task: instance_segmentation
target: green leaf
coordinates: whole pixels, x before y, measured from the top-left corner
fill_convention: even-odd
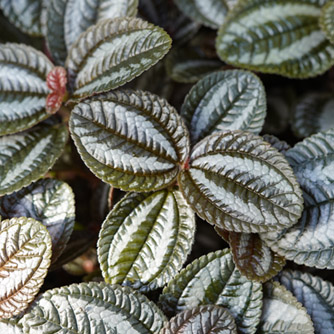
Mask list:
[[[161,331],[160,334],[181,334],[192,333],[211,334],[209,333],[237,334],[237,331],[234,319],[228,311],[224,308],[212,305],[208,305],[206,306],[200,306],[190,310],[183,311],[170,320]]]
[[[19,323],[19,320],[22,319],[18,316],[19,317],[15,317],[7,319],[0,319],[0,331],[1,333],[12,334],[24,334],[23,331],[23,327],[21,323]]]
[[[176,110],[164,100],[152,94],[138,91],[117,91],[93,97],[80,103],[72,111],[70,122],[71,134],[82,158],[92,172],[104,181],[124,190],[135,191],[149,191],[164,188],[175,181],[181,165],[185,162],[189,152],[189,140],[186,128]]]
[[[269,282],[264,285],[264,290],[263,311],[259,328],[257,332],[259,334],[278,334],[276,333],[293,334],[299,333],[308,334],[313,334],[314,330],[312,322],[304,307],[303,307],[290,292],[276,282]]]
[[[334,214],[333,210],[334,196],[334,182],[333,178],[334,158],[334,128],[325,132],[321,132],[306,139],[287,151],[286,156],[292,167],[303,191],[305,207],[301,218],[297,224],[286,230],[261,234],[261,236],[272,249],[279,254],[299,264],[303,264],[313,267],[334,269],[334,259],[333,255],[334,249]]]
[[[17,315],[27,308],[28,304],[32,301],[42,285],[50,263],[51,251],[51,239],[49,234],[44,226],[36,220],[29,218],[23,217],[0,221],[0,243],[2,247],[0,254],[0,318],[9,318]]]
[[[104,279],[109,284],[125,284],[144,291],[156,289],[163,286],[179,272],[187,258],[194,240],[195,226],[195,219],[194,214],[183,198],[180,192],[175,190],[163,190],[153,193],[130,193],[123,198],[108,215],[101,228],[98,244],[98,257]]]
[[[258,134],[262,128],[266,114],[266,104],[264,88],[259,78],[250,72],[235,70],[218,72],[208,75],[198,82],[191,90],[187,96],[182,107],[181,114],[184,118],[189,129],[191,141],[195,143],[207,136],[215,132],[227,129],[232,130],[244,130]]]
[[[115,333],[120,334],[124,333],[139,334],[157,334],[163,326],[166,319],[164,315],[153,302],[149,301],[146,297],[127,287],[113,286],[102,283],[89,283],[73,284],[67,287],[58,288],[45,292],[41,297],[33,306],[23,319],[24,333],[29,334],[69,334],[73,333],[88,334]]]
[[[42,223],[47,228],[52,240],[52,263],[57,259],[64,249],[69,239],[73,229],[75,217],[75,212],[74,195],[70,186],[63,182],[51,179],[42,179],[19,191],[7,196],[0,197],[0,215],[5,219],[16,217],[30,217]]]
[[[66,63],[70,80],[70,84],[74,91],[74,98],[86,97],[98,92],[106,91],[117,88],[138,76],[155,64],[168,52],[171,46],[171,40],[167,33],[162,29],[140,19],[134,18],[119,18],[111,20],[103,20],[91,27],[84,33],[80,37],[70,50]]]
[[[173,314],[202,305],[213,304],[227,308],[235,319],[240,333],[255,333],[257,325],[260,319],[262,304],[262,284],[250,281],[245,277],[241,275],[234,265],[231,252],[227,249],[219,251],[203,256],[190,264],[184,269],[164,288],[163,293],[160,297],[160,303],[164,312],[168,314]]]
[[[275,137],[276,136],[266,134],[266,135],[263,136],[263,139],[267,142],[273,147],[277,149],[278,151],[284,155],[291,147],[288,143]]]
[[[0,195],[8,194],[18,190],[42,177],[52,166],[61,153],[66,143],[68,136],[66,126],[61,124],[56,124],[50,121],[41,124],[24,132],[17,134],[0,137]]]
[[[301,216],[303,205],[302,194],[291,168],[283,155],[273,148],[260,137],[247,132],[237,131],[227,131],[214,134],[204,139],[194,148],[189,161],[189,169],[183,169],[179,176],[179,185],[186,199],[200,217],[219,227],[230,231],[245,232],[277,231],[295,224]]]
[[[325,34],[327,38],[330,42],[334,44],[334,3],[331,1],[329,1],[323,6],[320,19],[320,26],[322,30]]]
[[[50,92],[46,84],[46,78],[48,73],[52,70],[53,66],[46,56],[40,52],[28,46],[20,44],[9,43],[0,45],[0,135],[15,133],[29,128],[50,116],[45,110],[47,97]]]
[[[322,7],[327,0],[240,0],[219,31],[216,43],[217,53],[223,61],[236,66],[263,72],[280,74],[291,78],[304,78],[318,75],[328,70],[334,63],[334,48],[319,27],[319,19]]]
[[[329,282],[325,281],[319,277],[297,271],[285,270],[278,277],[279,282],[285,286],[297,299],[306,309],[312,320],[315,329],[315,333],[320,334],[332,334],[334,331],[334,286]]]

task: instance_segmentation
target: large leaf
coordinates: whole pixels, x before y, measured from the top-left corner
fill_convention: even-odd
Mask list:
[[[0,197],[0,216],[4,219],[15,217],[30,217],[41,222],[47,228],[52,240],[52,263],[57,259],[64,249],[69,239],[73,229],[75,216],[75,212],[74,195],[71,188],[65,183],[57,180],[49,179],[41,179],[27,187],[10,195]]]
[[[0,137],[0,195],[7,194],[18,190],[42,177],[52,166],[61,153],[67,141],[67,130],[64,124],[55,124],[51,122],[45,122],[29,130],[17,134]]]
[[[332,44],[333,42],[334,44],[334,5],[333,1],[328,1],[322,9],[322,11],[320,19],[320,25],[326,36]]]
[[[334,212],[333,208],[334,200],[334,183],[333,179],[334,159],[334,128],[326,132],[322,132],[306,139],[302,142],[297,144],[291,149],[287,151],[286,156],[291,164],[303,191],[305,206],[302,216],[298,224],[293,226],[289,229],[279,232],[271,232],[260,235],[274,251],[285,257],[298,263],[319,268],[327,268],[334,269]]]
[[[0,45],[0,135],[8,134],[18,132],[31,127],[51,115],[45,111],[46,103],[46,98],[50,91],[46,84],[46,79],[47,75],[52,69],[53,65],[44,54],[30,47],[20,44],[9,43]]]
[[[99,177],[104,181],[124,190],[147,191],[163,188],[175,181],[181,165],[189,154],[189,142],[187,130],[176,110],[164,100],[152,94],[138,91],[117,91],[94,97],[77,105],[72,112],[70,122],[71,133],[80,154],[87,166]]]
[[[162,327],[166,318],[154,303],[150,301],[144,296],[126,287],[113,286],[102,283],[89,283],[73,284],[67,287],[58,288],[45,292],[30,310],[23,318],[24,333],[29,334],[69,334],[73,333],[88,334],[114,333],[120,334],[124,333],[139,334],[157,334]]]
[[[158,192],[141,194],[133,193],[126,195],[115,207],[107,217],[101,229],[98,244],[98,256],[102,273],[106,282],[113,284],[123,284],[130,285],[135,288],[139,288],[143,291],[155,289],[164,285],[178,273],[187,258],[194,240],[195,226],[195,219],[194,214],[183,198],[180,192],[175,190],[162,190]]]
[[[231,252],[227,249],[206,255],[191,263],[174,278],[163,291],[163,293],[160,297],[160,302],[165,313],[172,314],[193,308],[200,305],[214,304],[220,306],[226,307],[231,313],[235,319],[240,333],[255,333],[257,325],[260,319],[262,304],[262,284],[250,281],[239,272],[235,267]]]
[[[263,311],[259,328],[257,332],[259,334],[277,334],[275,333],[294,334],[298,333],[307,334],[313,334],[314,330],[312,322],[304,307],[303,307],[290,292],[276,282],[269,282],[264,285],[264,290]]]
[[[301,78],[311,77],[322,73],[329,69],[334,63],[334,48],[326,38],[325,34],[320,30],[319,21],[322,7],[327,0],[240,0],[219,31],[216,44],[218,54],[223,61],[238,66],[264,72],[281,74],[288,77]]]
[[[316,334],[332,334],[334,331],[334,286],[329,282],[325,281],[319,277],[297,271],[292,271],[283,271],[278,277],[279,282],[285,286],[297,299],[305,307],[313,322]]]
[[[226,129],[233,130],[242,130],[257,133],[261,131],[266,114],[266,104],[264,88],[259,78],[250,72],[235,70],[226,71],[213,73],[205,77],[196,84],[191,90],[187,96],[182,107],[181,114],[186,121],[186,124],[190,130],[191,141],[195,143],[212,133]]]
[[[49,234],[44,226],[36,220],[29,218],[21,217],[8,220],[4,220],[0,222],[0,243],[1,245],[0,258],[0,318],[9,318],[18,314],[23,311],[34,298],[43,283],[45,275],[50,264],[51,250],[51,239]]]
[[[179,185],[186,199],[200,217],[219,227],[230,231],[241,232],[247,232],[276,231],[294,225],[300,217],[303,209],[301,191],[290,166],[281,153],[272,147],[260,137],[247,132],[237,131],[224,131],[205,138],[194,149],[189,160],[189,169],[185,168],[179,175]]]
[[[171,45],[171,40],[167,33],[162,29],[140,19],[134,18],[119,18],[111,20],[103,20],[90,28],[84,33],[80,37],[70,50],[66,63],[70,78],[70,83],[74,91],[74,98],[86,97],[93,94],[99,92],[107,91],[118,87],[138,76],[155,64],[167,53]]]
[[[212,334],[216,333],[231,334],[237,334],[237,331],[234,319],[228,311],[222,307],[211,305],[206,306],[200,306],[190,310],[183,311],[170,320],[161,331],[160,334],[184,334],[191,333]]]
[[[0,331],[1,333],[12,334],[23,334],[23,328],[22,324],[18,322],[21,319],[17,317],[12,317],[14,318],[4,319],[0,319]]]

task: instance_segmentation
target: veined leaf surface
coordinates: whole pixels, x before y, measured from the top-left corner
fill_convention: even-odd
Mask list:
[[[24,334],[23,332],[23,328],[22,324],[18,322],[21,319],[18,317],[11,317],[13,318],[5,319],[0,319],[0,331],[1,333],[12,334]]]
[[[18,132],[27,129],[50,116],[45,109],[47,96],[50,92],[46,84],[46,78],[48,73],[52,70],[53,66],[46,56],[40,52],[28,46],[21,44],[8,43],[0,45],[0,135],[3,135]]]
[[[334,44],[334,4],[332,1],[328,1],[323,7],[320,19],[320,24],[321,28],[324,32],[329,41]]]
[[[33,306],[23,319],[24,331],[27,334],[70,334],[74,332],[82,334],[120,333],[147,334],[157,334],[163,326],[166,319],[164,315],[153,302],[149,301],[146,297],[127,287],[113,286],[102,283],[89,283],[73,284],[67,287],[58,288],[45,292],[41,297]]]
[[[167,33],[162,29],[140,19],[134,18],[118,18],[110,20],[103,20],[91,27],[84,33],[80,37],[70,50],[66,63],[69,75],[71,85],[74,91],[74,98],[86,97],[98,92],[107,91],[118,87],[138,76],[155,64],[169,51],[171,44],[171,40]]]
[[[179,175],[179,185],[186,199],[200,217],[221,228],[231,231],[252,233],[264,231],[276,231],[294,225],[301,216],[303,205],[302,194],[291,168],[283,155],[273,148],[260,137],[247,132],[237,131],[225,131],[208,136],[195,146],[191,155],[189,163],[189,169],[185,168]]]
[[[227,249],[219,251],[203,256],[190,264],[184,269],[164,288],[163,293],[160,297],[160,303],[165,314],[172,314],[193,308],[202,305],[213,304],[227,308],[235,319],[239,333],[255,333],[261,315],[262,301],[262,285],[257,282],[253,282],[244,277],[240,273],[235,267],[231,252]]]
[[[22,312],[34,298],[43,283],[45,275],[50,264],[51,250],[51,239],[46,229],[42,224],[35,220],[30,218],[21,217],[8,220],[2,220],[0,223],[0,244],[2,245],[0,253],[0,318],[10,318]]]
[[[259,78],[250,72],[235,70],[227,70],[229,71],[216,72],[206,76],[195,85],[188,94],[182,107],[181,114],[184,118],[189,129],[191,141],[195,143],[207,136],[215,132],[227,129],[232,130],[242,130],[252,132],[257,134],[261,131],[266,114],[266,104],[264,88]]]
[[[334,48],[320,29],[319,22],[322,6],[327,2],[325,0],[240,0],[219,31],[216,43],[217,52],[223,61],[241,67],[264,72],[280,74],[288,77],[303,78],[315,76],[328,70],[334,63]]]
[[[1,197],[0,198],[0,216],[4,219],[8,219],[14,217],[30,217],[42,223],[47,228],[52,240],[52,263],[57,259],[64,249],[71,235],[73,229],[75,217],[75,212],[74,195],[70,186],[63,182],[51,179],[41,179],[17,192]]]
[[[104,279],[109,284],[125,284],[143,291],[152,290],[164,285],[177,274],[186,260],[194,240],[195,226],[195,219],[194,214],[183,198],[181,192],[174,190],[163,190],[153,193],[130,193],[123,198],[108,215],[101,228],[98,244],[98,257]]]
[[[124,190],[137,191],[149,191],[163,188],[175,181],[181,164],[185,163],[189,150],[189,140],[187,130],[176,110],[164,100],[152,94],[138,91],[117,91],[97,96],[82,102],[75,107],[71,114],[70,127],[72,136],[83,160],[94,173],[104,181]]]

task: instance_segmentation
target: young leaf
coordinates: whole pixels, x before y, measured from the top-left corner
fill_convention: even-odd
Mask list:
[[[309,273],[304,273],[297,271],[285,270],[278,277],[279,282],[289,290],[306,309],[312,320],[315,329],[315,333],[320,334],[332,334],[334,331],[334,286],[329,282],[325,281],[319,277],[310,275]]]
[[[164,312],[168,314],[174,314],[181,311],[188,310],[200,305],[213,304],[227,308],[235,319],[239,332],[245,334],[255,333],[260,318],[262,305],[262,284],[250,281],[245,277],[241,275],[234,265],[231,252],[227,249],[203,256],[190,264],[184,269],[164,288],[163,293],[160,297],[160,303]]]
[[[2,246],[0,254],[0,318],[10,318],[22,312],[34,298],[43,283],[48,268],[50,264],[51,250],[51,239],[49,234],[44,226],[36,220],[29,218],[23,217],[0,221],[0,243]]]
[[[46,78],[48,73],[52,70],[53,66],[46,56],[40,52],[28,46],[20,44],[9,43],[0,45],[0,60],[1,64],[0,71],[0,135],[15,133],[29,128],[50,116],[45,109],[47,96],[50,92],[46,84]]]
[[[70,122],[71,134],[82,158],[92,172],[104,181],[124,190],[135,191],[149,191],[164,188],[175,181],[181,165],[185,162],[189,152],[189,140],[186,128],[176,110],[164,100],[152,94],[138,91],[117,91],[93,97],[78,104],[72,111]]]
[[[194,240],[195,226],[195,219],[194,214],[183,198],[180,192],[175,190],[162,190],[158,192],[141,194],[133,193],[126,195],[114,208],[103,223],[98,242],[98,256],[103,276],[106,282],[112,284],[126,284],[143,291],[152,290],[163,286],[177,274],[187,258]]]
[[[167,33],[162,29],[140,19],[134,18],[120,18],[111,20],[103,20],[91,27],[84,33],[80,37],[70,50],[66,63],[70,79],[70,84],[74,91],[74,98],[86,97],[97,93],[114,89],[130,81],[141,74],[159,61],[169,51],[171,44],[171,40]]]
[[[170,320],[161,331],[160,334],[184,334],[191,333],[212,334],[216,333],[231,334],[237,334],[237,331],[234,319],[228,311],[222,307],[211,305],[201,306],[188,310],[183,311]]]
[[[4,319],[0,319],[0,331],[1,333],[12,334],[24,334],[23,332],[23,328],[22,324],[18,322],[21,319],[18,317],[12,317],[14,318]]]
[[[0,195],[8,194],[18,190],[42,177],[52,166],[61,153],[66,143],[68,137],[65,125],[55,123],[50,121],[41,124],[33,128],[18,134],[0,137]]]
[[[74,333],[87,334],[115,333],[152,334],[158,333],[163,326],[166,319],[164,315],[153,302],[149,301],[146,297],[127,287],[113,286],[102,283],[91,282],[89,283],[73,284],[67,287],[58,288],[47,291],[41,297],[33,306],[27,314],[23,317],[24,333],[29,334],[39,334],[43,333],[66,334]]]
[[[288,143],[275,137],[276,136],[266,134],[266,135],[263,136],[263,139],[267,142],[273,147],[277,149],[278,151],[284,155],[291,147]]]
[[[217,52],[223,61],[238,66],[258,71],[280,74],[288,77],[303,78],[315,76],[328,70],[334,63],[334,48],[319,27],[319,19],[325,0],[240,0],[219,31],[216,43]]]
[[[322,30],[325,34],[329,41],[334,44],[334,4],[332,1],[328,1],[323,7],[320,19],[320,26]]]
[[[6,196],[0,197],[0,214],[4,220],[14,217],[30,217],[41,222],[47,228],[52,240],[52,263],[57,259],[64,249],[71,235],[74,226],[75,212],[74,195],[71,188],[65,183],[57,180],[49,179],[42,179],[15,193]]]
[[[258,134],[262,128],[266,114],[266,108],[265,91],[260,79],[250,72],[235,70],[218,72],[208,75],[198,82],[191,90],[187,96],[182,107],[181,114],[184,118],[187,126],[190,130],[191,143],[195,143],[212,133],[226,129],[235,130],[244,130]]]
[[[194,149],[189,160],[189,169],[185,168],[179,175],[179,185],[186,199],[200,217],[219,227],[230,231],[251,233],[265,231],[276,231],[294,225],[301,216],[303,205],[302,194],[291,168],[283,155],[273,148],[260,137],[252,134],[240,131],[224,131],[203,139]]]

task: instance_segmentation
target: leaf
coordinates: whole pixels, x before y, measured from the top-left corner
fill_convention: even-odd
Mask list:
[[[306,309],[312,320],[315,329],[315,333],[320,334],[332,334],[334,331],[334,286],[329,282],[325,281],[319,277],[298,271],[284,270],[278,277],[279,282],[287,288]]]
[[[276,136],[265,134],[267,135],[263,135],[263,139],[267,142],[273,147],[277,149],[278,151],[284,155],[291,147],[288,143],[275,137]]]
[[[322,7],[327,0],[241,0],[234,8],[219,31],[216,43],[217,52],[222,60],[235,66],[268,73],[274,73],[293,78],[304,78],[316,76],[328,70],[334,63],[334,48],[326,38],[325,34],[321,30],[318,23]]]
[[[234,265],[231,252],[227,249],[201,256],[190,264],[177,275],[174,279],[170,281],[160,297],[160,304],[163,310],[167,314],[173,314],[194,308],[201,305],[213,304],[227,308],[235,319],[239,333],[255,333],[257,325],[260,319],[262,304],[262,284],[250,281],[245,277],[241,275]]]
[[[303,205],[302,194],[291,168],[283,155],[273,148],[260,137],[247,132],[227,131],[214,134],[204,139],[194,148],[190,158],[188,171],[186,166],[179,176],[179,182],[180,188],[186,199],[197,214],[211,224],[230,231],[252,233],[264,231],[277,231],[295,224],[301,216]]]
[[[181,110],[181,114],[184,118],[187,126],[190,130],[191,141],[195,143],[207,136],[215,132],[227,129],[232,130],[242,130],[252,132],[257,134],[261,131],[266,114],[266,104],[264,88],[259,78],[250,72],[235,70],[216,72],[206,76],[193,87],[186,97]]]
[[[259,328],[257,332],[259,334],[277,334],[275,333],[293,334],[297,333],[310,334],[314,333],[313,325],[311,320],[305,309],[290,292],[276,282],[267,282],[264,287],[263,311]]]
[[[157,334],[162,327],[166,318],[154,303],[148,300],[145,296],[133,291],[127,287],[113,286],[102,283],[89,282],[89,283],[73,284],[67,287],[63,287],[50,290],[44,293],[23,318],[24,333],[29,334],[69,334],[74,332],[82,334],[91,334],[110,333]]]
[[[334,199],[334,182],[333,178],[334,158],[334,128],[325,132],[321,132],[306,139],[287,151],[286,156],[292,167],[303,191],[305,206],[302,216],[298,223],[290,228],[279,232],[272,232],[260,235],[272,249],[279,254],[297,263],[313,267],[334,269],[334,259],[333,255],[334,249],[334,213],[333,209]]]
[[[108,215],[101,228],[98,244],[98,257],[102,273],[106,282],[112,284],[125,284],[143,291],[152,290],[163,286],[178,273],[187,258],[194,240],[195,226],[195,219],[194,214],[183,198],[180,192],[175,190],[162,190],[158,192],[141,194],[131,193],[125,196]]]
[[[44,54],[28,46],[12,43],[0,45],[0,135],[4,135],[21,131],[29,128],[50,116],[45,110],[46,102],[46,98],[50,91],[46,84],[46,78],[48,73],[52,70],[53,66]]]
[[[234,319],[227,310],[221,307],[210,305],[205,306],[200,306],[190,310],[183,311],[170,320],[161,331],[160,334],[179,334],[196,333],[207,334],[212,333],[237,334],[236,326]]]
[[[118,91],[96,96],[77,105],[72,112],[70,122],[70,128],[72,136],[82,158],[92,172],[105,182],[123,190],[136,191],[149,191],[163,188],[174,182],[180,169],[180,165],[184,163],[189,153],[189,141],[186,127],[175,109],[164,100],[152,94],[138,91]]]
[[[0,331],[1,333],[12,334],[23,334],[23,327],[21,323],[19,323],[19,320],[22,319],[18,316],[19,317],[15,317],[8,319],[0,319]]]
[[[46,229],[42,224],[35,220],[30,218],[21,217],[8,220],[2,220],[0,223],[0,243],[2,247],[0,254],[0,318],[10,318],[18,314],[27,308],[28,304],[32,301],[42,285],[50,264],[51,250],[51,239]]]
[[[0,197],[0,214],[4,220],[14,217],[30,217],[42,223],[47,228],[52,240],[52,263],[57,259],[64,249],[71,235],[73,229],[75,217],[75,212],[74,195],[69,185],[61,181],[50,179],[42,179],[19,191],[6,196]]]
[[[328,40],[332,43],[334,43],[334,3],[331,1],[329,1],[323,6],[320,18],[320,26],[322,30],[325,34]]]
[[[40,178],[49,170],[60,155],[66,143],[68,137],[65,125],[55,123],[50,121],[41,124],[27,131],[17,134],[0,137],[0,195],[8,194],[18,190],[26,186]]]
[[[140,19],[134,18],[117,18],[112,20],[103,20],[91,27],[84,33],[80,37],[70,50],[66,63],[70,80],[70,84],[74,91],[73,98],[80,98],[90,96],[96,93],[111,90],[123,85],[141,74],[159,61],[169,50],[171,46],[171,40],[167,33],[162,29]]]

